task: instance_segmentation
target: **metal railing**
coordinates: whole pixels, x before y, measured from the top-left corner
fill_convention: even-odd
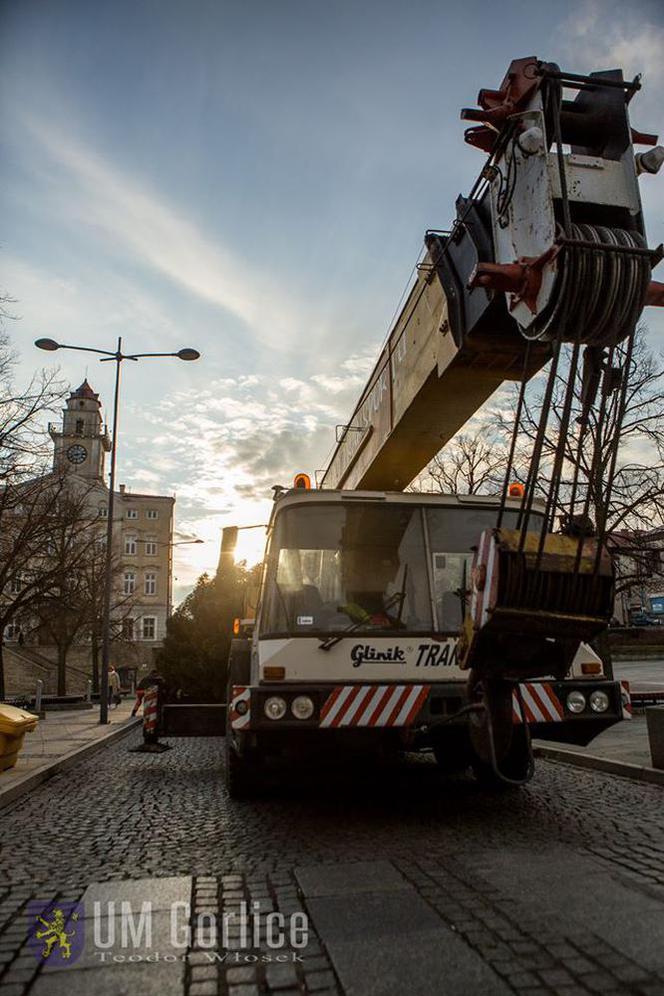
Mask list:
[[[60,436],[64,435],[82,438],[96,438],[100,437],[110,439],[107,426],[103,424],[96,429],[89,427],[85,427],[81,430],[71,429],[65,433],[63,423],[48,422],[48,431],[51,436],[57,435]]]

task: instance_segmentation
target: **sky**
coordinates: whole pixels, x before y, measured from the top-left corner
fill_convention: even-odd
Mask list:
[[[469,190],[484,161],[482,154],[464,144],[459,109],[474,104],[479,87],[496,88],[512,58],[534,55],[578,72],[621,66],[629,76],[643,72],[644,90],[632,101],[632,122],[639,130],[664,133],[664,5],[657,0],[504,1],[498,17],[484,0],[448,3],[425,0],[279,0],[0,0],[0,217],[0,287],[16,300],[8,330],[20,357],[16,381],[26,381],[35,369],[58,364],[62,377],[75,388],[86,375],[106,406],[112,398],[112,366],[74,352],[38,353],[32,342],[39,336],[112,350],[119,335],[128,351],[169,351],[192,345],[202,353],[196,364],[163,358],[124,365],[118,456],[118,479],[136,492],[176,495],[176,538],[198,536],[205,543],[175,548],[175,600],[179,601],[202,571],[216,568],[221,526],[265,523],[271,508],[271,486],[323,467],[334,442],[334,426],[346,421],[376,357],[421,247],[424,230],[449,227],[458,194]],[[651,246],[664,240],[664,173],[640,183]],[[239,554],[259,560],[262,530],[243,533]],[[651,308],[646,316],[654,346],[664,348],[664,317]]]

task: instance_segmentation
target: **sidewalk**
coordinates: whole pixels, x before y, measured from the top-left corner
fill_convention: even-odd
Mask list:
[[[45,717],[39,720],[36,731],[26,734],[16,766],[0,773],[0,807],[21,793],[21,788],[35,784],[47,777],[53,765],[60,761],[65,767],[67,759],[82,748],[92,748],[110,737],[114,739],[123,731],[140,723],[141,719],[132,719],[130,715],[134,700],[133,696],[127,698],[116,708],[109,710],[109,724],[104,726],[99,725],[99,705],[94,703],[92,709],[64,711],[47,711]]]
[[[536,741],[537,744],[579,754],[588,755],[650,768],[652,764],[649,746],[645,714],[641,713],[617,724],[601,734],[586,747],[549,742],[541,740]]]

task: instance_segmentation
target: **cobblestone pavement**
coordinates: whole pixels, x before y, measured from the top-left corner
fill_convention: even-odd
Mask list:
[[[664,795],[661,788],[540,760],[534,782],[520,791],[494,795],[480,790],[469,780],[443,780],[432,759],[414,759],[382,769],[321,771],[312,777],[286,778],[252,802],[230,802],[223,787],[223,740],[182,740],[162,756],[128,753],[135,734],[46,783],[4,812],[0,821],[0,996],[160,992],[197,996],[314,993],[401,993],[406,969],[412,993],[518,993],[522,996],[593,993],[664,994]],[[78,901],[91,883],[114,882],[121,896],[127,880],[174,876],[192,899],[192,926],[199,913],[220,914],[259,902],[261,912],[307,910],[313,927],[302,960],[265,961],[265,935],[256,938],[254,961],[241,956],[237,928],[225,946],[226,961],[207,949],[195,928],[186,960],[167,976],[170,966],[129,965],[51,972],[27,949],[28,901]],[[470,972],[461,985],[455,973]]]

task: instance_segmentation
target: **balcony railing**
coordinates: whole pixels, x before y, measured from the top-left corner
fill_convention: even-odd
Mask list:
[[[85,427],[79,430],[74,429],[67,432],[66,435],[81,438],[102,438],[106,440],[110,440],[110,438],[107,426],[104,424],[95,429]],[[48,432],[52,437],[65,435],[63,428],[62,423],[49,422],[48,427]]]

